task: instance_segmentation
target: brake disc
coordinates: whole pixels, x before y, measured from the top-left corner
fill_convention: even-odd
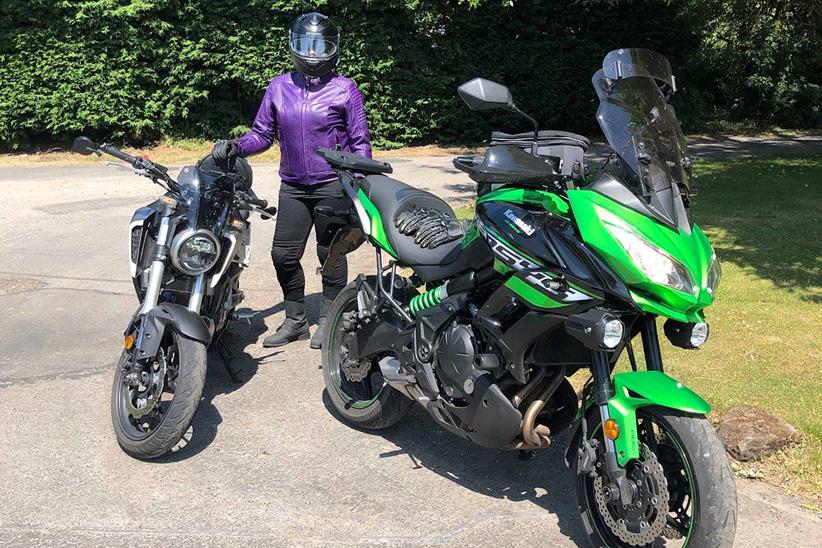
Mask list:
[[[669,495],[667,482],[663,469],[656,456],[646,445],[642,444],[640,450],[640,460],[630,465],[630,470],[626,470],[629,479],[636,484],[638,497],[629,505],[623,506],[620,501],[606,501],[604,489],[607,480],[598,474],[593,482],[594,493],[598,510],[609,530],[623,542],[633,546],[642,546],[650,544],[664,532],[669,511]]]
[[[123,399],[128,414],[137,419],[142,417],[154,410],[160,402],[161,397],[164,387],[167,365],[164,352],[161,348],[157,358],[148,371],[144,382],[140,384],[145,387],[141,390],[139,387],[124,386]]]
[[[372,361],[368,359],[359,360],[349,359],[348,356],[348,349],[347,345],[343,345],[340,350],[340,366],[346,378],[350,382],[360,382],[366,378],[371,369]]]

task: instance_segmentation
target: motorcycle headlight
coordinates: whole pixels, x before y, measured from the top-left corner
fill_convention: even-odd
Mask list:
[[[663,251],[645,240],[635,233],[625,228],[609,223],[603,223],[607,230],[613,235],[628,254],[637,268],[653,282],[660,284],[685,293],[694,294],[695,285],[689,273],[683,265]]]
[[[207,230],[186,230],[177,235],[173,240],[170,254],[173,265],[183,273],[191,275],[198,275],[211,269],[219,259],[220,251],[220,245],[215,235]]]
[[[713,296],[722,276],[722,273],[720,263],[714,252],[712,255],[711,262],[708,273],[707,288],[708,292]]]

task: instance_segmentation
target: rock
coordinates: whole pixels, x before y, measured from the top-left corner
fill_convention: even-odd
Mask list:
[[[731,409],[723,416],[718,433],[728,451],[738,460],[745,461],[760,459],[782,448],[800,441],[801,437],[799,431],[785,420],[773,414],[758,408],[749,406],[739,406]]]

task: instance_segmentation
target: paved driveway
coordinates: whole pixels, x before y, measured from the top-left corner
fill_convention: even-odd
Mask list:
[[[265,350],[256,343],[257,337],[282,322],[281,295],[274,278],[267,252],[274,223],[258,222],[254,225],[253,266],[242,279],[250,307],[258,312],[250,326],[238,328],[231,343],[244,384],[230,384],[218,360],[212,360],[203,402],[187,441],[169,458],[145,464],[126,457],[115,443],[109,420],[110,373],[118,355],[123,327],[136,305],[126,267],[126,229],[131,210],[157,196],[149,182],[107,167],[87,166],[0,168],[0,385],[0,545],[140,545],[162,543],[189,545],[386,545],[575,546],[582,541],[567,472],[561,462],[563,440],[528,463],[518,461],[513,453],[484,450],[443,432],[423,412],[413,411],[399,426],[379,436],[353,430],[334,419],[324,398],[319,353],[298,342],[284,350]],[[739,479],[740,511],[737,546],[818,546],[822,537],[822,522],[775,488]],[[421,157],[395,162],[397,176],[451,198],[464,197],[474,187],[442,157]],[[273,166],[256,166],[256,187],[265,197],[276,197]],[[352,273],[371,268],[371,254],[363,248],[352,257]],[[309,288],[311,313],[316,316],[318,286],[312,275]],[[306,272],[317,266],[310,244]]]

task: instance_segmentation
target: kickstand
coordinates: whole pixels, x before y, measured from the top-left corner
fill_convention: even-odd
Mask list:
[[[242,382],[238,375],[238,373],[231,364],[232,358],[230,351],[227,346],[222,340],[217,340],[215,347],[233,383],[237,384],[241,384]]]

